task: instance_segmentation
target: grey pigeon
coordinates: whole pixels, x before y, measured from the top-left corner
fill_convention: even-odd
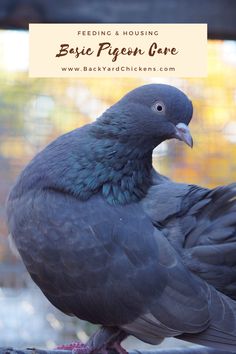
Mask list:
[[[158,344],[166,337],[175,337],[214,348],[233,351],[236,345],[236,184],[210,189],[189,184],[175,183],[155,171],[152,165],[152,152],[155,147],[167,139],[177,138],[192,146],[192,139],[188,126],[192,116],[192,103],[183,92],[169,85],[152,84],[136,88],[107,110],[94,122],[59,137],[34,157],[22,172],[10,193],[7,205],[8,225],[17,248],[32,278],[52,304],[65,313],[101,326],[84,347],[74,346],[74,350],[82,353],[105,352],[113,348],[120,353],[126,352],[119,343],[131,334],[147,343]]]

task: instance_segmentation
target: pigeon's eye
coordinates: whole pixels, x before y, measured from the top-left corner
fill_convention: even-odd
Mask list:
[[[152,107],[155,112],[160,113],[164,113],[165,111],[165,107],[163,103],[161,102],[157,102],[152,106],[154,107]]]

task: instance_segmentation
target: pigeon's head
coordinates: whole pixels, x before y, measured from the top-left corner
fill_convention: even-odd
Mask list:
[[[193,142],[188,125],[192,117],[193,109],[192,104],[188,97],[181,91],[173,86],[161,84],[149,84],[137,88],[129,92],[119,101],[109,109],[105,113],[101,119],[101,123],[110,127],[110,134],[115,134],[120,139],[129,139],[129,141],[140,141],[143,145],[145,142],[153,148],[165,140],[175,138],[181,140],[192,147]]]

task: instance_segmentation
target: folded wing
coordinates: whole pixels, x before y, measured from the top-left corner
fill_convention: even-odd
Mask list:
[[[151,218],[154,225],[159,228],[181,257],[183,262],[189,270],[203,280],[208,285],[208,308],[210,315],[210,324],[207,330],[198,335],[185,335],[180,338],[190,340],[200,344],[220,347],[231,350],[230,346],[236,346],[236,304],[234,300],[236,296],[236,190],[235,184],[211,190],[191,185],[173,183],[169,181],[152,187],[149,194],[143,202],[144,210]]]

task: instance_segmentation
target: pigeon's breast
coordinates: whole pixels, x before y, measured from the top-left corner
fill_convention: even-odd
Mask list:
[[[19,252],[32,278],[52,303],[64,312],[95,323],[110,325],[124,324],[133,320],[140,314],[147,311],[147,307],[162,290],[165,284],[162,268],[157,262],[158,256],[158,245],[154,236],[154,226],[142,211],[138,203],[122,206],[111,206],[100,195],[96,195],[85,201],[81,201],[70,195],[52,190],[32,190],[19,198],[8,199],[8,220],[9,228]]]

